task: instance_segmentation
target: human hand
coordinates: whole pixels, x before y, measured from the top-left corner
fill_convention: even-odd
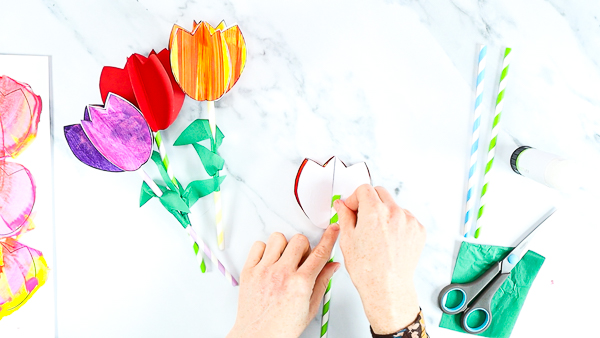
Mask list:
[[[328,263],[332,249],[338,236],[339,228],[338,224],[332,224],[324,233],[319,244],[311,251],[308,239],[302,235],[296,235],[288,242],[281,233],[275,233],[270,236],[266,245],[262,242],[255,242],[251,249],[241,275],[237,318],[233,328],[227,337],[257,337],[264,338],[275,337],[279,338],[298,337],[316,314],[330,278],[339,267],[341,263]]]
[[[412,323],[420,310],[414,285],[413,277],[419,257],[424,245],[426,236],[425,229],[410,212],[399,207],[385,188],[362,185],[344,202],[339,200],[333,205],[338,213],[340,229],[340,245],[348,272],[360,295],[368,319],[375,333],[386,334],[396,332]]]

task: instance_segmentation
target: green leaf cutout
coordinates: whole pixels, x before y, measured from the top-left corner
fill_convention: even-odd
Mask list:
[[[141,192],[140,197],[140,207],[141,207],[145,204],[152,198],[157,197],[157,196],[148,185],[146,182],[142,182]],[[167,190],[166,187],[156,184],[163,193]]]
[[[226,176],[222,176],[204,180],[197,180],[189,183],[183,195],[183,199],[186,200],[189,207],[193,206],[197,201],[199,199],[210,194],[219,188]]]
[[[216,130],[216,147],[215,152],[220,147],[223,141],[224,136],[222,132],[221,131],[217,125]]]
[[[205,140],[210,139],[212,144],[213,140],[212,133],[210,129],[209,121],[205,119],[197,119],[190,124],[180,135],[175,142],[173,146],[178,146],[197,143]],[[215,152],[219,148],[222,143],[224,136],[217,125],[216,136],[216,147]]]
[[[142,182],[142,184],[140,196],[140,205],[138,206],[142,207],[145,204],[151,199],[156,196],[146,182]]]
[[[176,191],[178,191],[174,184],[171,180],[168,175],[165,167],[163,163],[159,152],[155,151],[153,151],[151,158],[156,165],[163,180],[171,190]]]
[[[178,221],[182,226],[185,230],[190,223],[189,220],[182,215],[179,211],[175,210],[171,210],[167,209]]]
[[[211,176],[215,176],[219,170],[222,170],[224,165],[224,160],[218,155],[212,152],[205,147],[197,143],[192,144],[201,160],[202,163],[207,173]]]
[[[185,213],[190,213],[189,208],[179,195],[178,192],[168,190],[164,192],[160,199],[161,204],[171,212],[173,210]]]

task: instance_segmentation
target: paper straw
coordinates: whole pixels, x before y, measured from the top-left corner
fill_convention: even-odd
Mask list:
[[[156,184],[143,169],[140,169],[136,171],[141,177],[144,182],[149,186],[156,196],[160,198],[162,196],[162,192],[158,186]]]
[[[230,281],[233,286],[237,286],[238,282],[216,257],[207,245],[200,238],[193,229],[191,225],[186,228],[186,229],[190,235],[203,251],[205,254],[225,277],[229,281]]]
[[[138,172],[144,181],[149,186],[156,196],[160,198],[163,194],[159,187],[155,183],[148,175],[145,171],[140,169]],[[202,255],[197,248],[197,246],[193,239],[189,237],[192,243],[192,247],[195,253],[196,258],[198,262],[202,273],[206,272],[206,266]]]
[[[328,329],[329,316],[329,312],[331,296],[331,292],[332,278],[331,278],[328,283],[323,299],[322,319],[321,324],[321,337],[323,338],[327,337]],[[330,224],[338,223],[338,215],[333,206],[335,201],[342,197],[339,195],[335,195],[332,197],[331,210],[331,214],[333,215],[330,220]],[[329,262],[333,262],[335,253],[335,243],[332,249],[331,256]]]
[[[224,228],[222,220],[222,214],[221,191],[219,190],[213,193],[214,197],[215,211],[217,238],[218,247],[220,250],[224,250]],[[210,127],[213,137],[214,142],[216,142],[216,118],[214,105],[214,101],[207,101],[207,108],[209,119],[209,123]]]
[[[484,184],[481,191],[480,207],[479,208],[476,225],[475,238],[479,237],[482,224],[480,220],[483,214],[485,206],[486,194],[489,184],[490,177],[489,173],[493,165],[497,140],[503,104],[503,98],[505,93],[506,81],[509,68],[511,47],[505,49],[504,57],[497,98],[495,110],[495,116],[492,124],[490,144],[488,150],[487,162],[484,174]]]
[[[477,180],[477,163],[479,143],[479,131],[481,116],[482,105],[481,104],[483,96],[484,83],[486,59],[487,48],[486,45],[481,45],[479,50],[478,63],[478,73],[476,81],[476,94],[472,133],[472,138],[470,154],[470,165],[467,186],[466,209],[463,234],[467,238],[471,230],[474,217],[471,217],[475,198],[473,193],[476,188]]]
[[[168,175],[175,186],[177,186],[177,184],[174,178],[174,176],[171,169],[169,165],[169,161],[164,143],[162,141],[162,137],[160,131],[155,132],[155,139],[161,158],[164,165],[166,169]]]
[[[196,233],[190,224],[185,228],[190,236],[198,246],[204,253],[213,263],[224,276],[230,281],[233,286],[237,286],[238,282],[216,257],[207,245],[201,239]],[[138,170],[139,174],[142,178],[149,186],[158,197],[162,196],[162,192],[160,189],[144,170]]]

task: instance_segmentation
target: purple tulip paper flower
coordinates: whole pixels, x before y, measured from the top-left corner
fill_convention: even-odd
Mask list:
[[[104,107],[96,105],[88,105],[85,110],[83,119],[80,124],[65,126],[64,131],[67,142],[74,155],[82,162],[92,167],[102,170],[114,172],[129,171],[135,171],[148,161],[152,152],[152,136],[149,126],[140,111],[128,101],[113,93],[109,93]]]

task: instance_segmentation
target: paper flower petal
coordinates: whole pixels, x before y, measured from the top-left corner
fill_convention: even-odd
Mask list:
[[[157,54],[153,49],[148,57],[138,54],[134,54],[129,57],[124,68],[104,67],[100,80],[100,89],[102,97],[105,103],[109,92],[116,94],[124,98],[140,109],[152,130],[157,131],[167,129],[176,119],[181,109],[185,96],[172,74],[169,58],[169,52],[166,48]]]
[[[244,38],[238,26],[235,25],[222,31],[227,44],[232,66],[232,77],[226,91],[227,92],[235,85],[240,77],[246,62],[246,46]],[[224,21],[216,28],[220,28],[222,23],[224,28]]]
[[[35,138],[42,108],[41,98],[33,92],[29,85],[14,80],[7,76],[0,76],[0,124],[2,140],[0,143],[0,158],[7,157],[15,157]]]
[[[65,137],[70,148],[74,155],[82,162],[94,168],[106,171],[115,172],[119,172],[123,171],[105,158],[93,145],[86,135],[80,124],[65,126],[64,129]]]
[[[361,184],[370,184],[371,180],[369,171],[367,166],[364,162],[358,163],[348,167],[340,160],[335,157],[331,157],[326,163],[322,165],[309,159],[305,159],[299,169],[296,178],[294,192],[299,205],[313,224],[321,228],[326,229],[329,225],[332,214],[332,196],[337,195],[344,199],[353,193]]]
[[[127,69],[122,69],[114,67],[105,66],[102,70],[100,78],[100,89],[102,100],[105,103],[109,93],[111,92],[120,96],[134,105],[137,106],[137,101],[131,83]]]
[[[224,36],[220,30],[216,30],[206,23],[201,22],[190,32],[177,25],[173,27],[170,39],[170,58],[172,70],[175,78],[183,91],[192,98],[199,101],[214,101],[220,98],[226,91],[232,76],[231,61]]]
[[[21,164],[0,160],[0,238],[11,236],[17,234],[22,227],[28,224],[35,200],[36,189],[34,181],[30,172]]]
[[[85,133],[95,148],[110,162],[122,170],[131,171],[137,170],[150,158],[152,147],[152,138],[150,130],[146,121],[138,109],[120,96],[109,93],[104,107],[91,105],[87,107],[86,117],[81,124]]]
[[[156,131],[167,128],[175,119],[178,112],[173,112],[173,92],[170,80],[156,54],[151,54],[147,59],[139,54],[135,54],[128,58],[126,69],[128,70],[129,76],[139,107],[152,130]]]
[[[44,258],[41,252],[20,243],[9,237],[5,242],[0,242],[0,248],[2,260],[2,266],[0,266],[0,319],[5,316],[9,315],[23,306],[38,289],[45,284],[48,276],[48,267]]]
[[[179,86],[175,79],[171,68],[170,61],[170,54],[169,50],[165,48],[157,54],[156,54],[169,78],[173,92],[173,110],[176,117],[180,111],[183,104],[185,98],[185,94]],[[151,54],[156,52],[152,51]]]

